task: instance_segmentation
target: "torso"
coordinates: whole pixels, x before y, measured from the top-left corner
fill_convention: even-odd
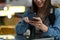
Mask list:
[[[49,20],[48,16],[46,16],[42,14],[38,14],[37,16],[41,18],[43,23],[47,26],[49,26]],[[44,36],[41,35],[43,35],[41,30],[37,30],[37,28],[35,28],[35,33],[36,31],[35,38],[39,38]]]

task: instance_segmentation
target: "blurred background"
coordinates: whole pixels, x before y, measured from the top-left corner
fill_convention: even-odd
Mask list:
[[[19,20],[23,19],[22,18],[21,15],[22,17],[22,13],[23,15],[27,8],[28,10],[29,6],[30,8],[32,4],[32,0],[0,0],[0,39],[15,39],[15,34],[16,36],[15,29],[15,28]],[[59,9],[60,7],[60,0],[51,0],[51,4],[58,7]]]

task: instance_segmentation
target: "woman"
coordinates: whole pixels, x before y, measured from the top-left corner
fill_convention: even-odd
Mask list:
[[[31,33],[31,37],[34,38],[41,38],[50,37],[54,37],[55,39],[56,40],[60,40],[59,36],[60,38],[60,26],[59,28],[60,24],[60,21],[59,23],[60,19],[60,15],[59,17],[60,13],[59,11],[60,9],[56,9],[55,11],[55,15],[54,13],[56,19],[55,20],[55,21],[51,23],[51,20],[48,20],[51,18],[49,18],[51,6],[51,1],[49,0],[32,0],[32,7],[26,11],[23,15],[23,19],[20,21],[19,22],[16,27],[16,31],[17,35],[23,35],[29,27],[31,31],[32,29]],[[35,21],[36,19],[38,21]],[[34,18],[35,20],[33,20]],[[39,35],[39,36],[38,37],[38,35]]]

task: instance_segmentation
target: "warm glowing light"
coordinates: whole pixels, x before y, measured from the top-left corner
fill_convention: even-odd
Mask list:
[[[4,10],[7,10],[9,8],[5,7],[4,6]]]
[[[7,11],[1,10],[0,11],[0,16],[7,16]]]
[[[4,10],[0,10],[0,16],[8,16],[8,18],[12,18],[10,17],[16,13],[16,12],[19,13],[17,12],[22,13],[26,12],[25,11],[25,6],[7,6],[3,8],[5,9]]]
[[[0,38],[7,39],[14,39],[16,38],[12,35],[0,35]]]
[[[10,15],[6,16],[10,19],[13,17]]]
[[[25,12],[25,6],[10,6],[9,9],[9,11],[16,12]]]

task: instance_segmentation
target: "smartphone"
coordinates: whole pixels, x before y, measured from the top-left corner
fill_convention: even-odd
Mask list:
[[[39,20],[32,18],[34,19],[30,19],[33,21],[39,21]]]

